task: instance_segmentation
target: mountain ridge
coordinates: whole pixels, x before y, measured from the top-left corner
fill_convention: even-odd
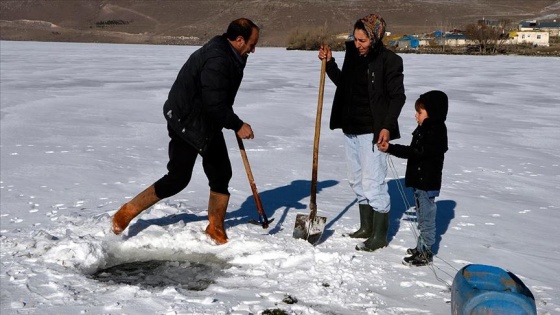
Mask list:
[[[307,0],[291,1],[269,0],[193,0],[187,1],[161,0],[3,0],[0,4],[0,39],[7,40],[68,41],[87,42],[165,44],[202,44],[215,35],[223,33],[230,21],[240,17],[250,18],[261,27],[260,46],[286,46],[289,36],[296,30],[325,27],[329,34],[350,33],[355,20],[370,13],[377,12],[386,20],[389,31],[395,34],[406,34],[428,32],[438,29],[461,29],[482,19],[497,20],[508,20],[516,23],[528,19],[557,18],[560,14],[560,1],[546,0],[521,1],[517,0],[474,0],[470,1],[454,0],[398,0],[376,1],[354,0]]]

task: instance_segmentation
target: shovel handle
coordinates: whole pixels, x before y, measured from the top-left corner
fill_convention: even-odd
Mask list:
[[[257,209],[257,211],[263,223],[262,224],[263,228],[268,228],[269,221],[264,211],[260,197],[258,193],[257,189],[250,166],[245,149],[242,139],[236,134],[236,137],[241,154],[244,165],[248,178],[249,182],[253,195]]]
[[[325,83],[326,63],[326,58],[322,59],[320,76],[319,89],[316,120],[315,125],[314,147],[313,152],[312,181],[311,179],[310,207],[311,211],[310,218],[312,220],[315,218],[317,210],[316,202],[317,184],[318,159],[319,153],[319,144],[321,124],[324,90]]]

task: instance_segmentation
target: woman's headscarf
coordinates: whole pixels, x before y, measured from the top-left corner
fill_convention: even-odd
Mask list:
[[[372,42],[371,45],[373,48],[377,43],[381,41],[385,33],[386,25],[385,21],[379,15],[375,14],[371,14],[359,19],[364,24],[365,30],[368,36]]]

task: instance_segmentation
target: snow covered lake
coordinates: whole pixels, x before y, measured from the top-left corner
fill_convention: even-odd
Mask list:
[[[250,57],[234,109],[239,116],[253,127],[256,139],[244,142],[258,190],[269,218],[275,218],[268,230],[245,222],[258,216],[233,131],[224,130],[234,171],[226,226],[230,242],[216,247],[203,232],[207,222],[208,185],[199,161],[190,184],[182,193],[160,202],[133,221],[121,237],[109,233],[112,214],[125,202],[166,173],[168,139],[162,107],[179,69],[196,47],[24,42],[1,42],[0,47],[0,139],[0,246],[1,314],[260,314],[266,310],[280,309],[289,314],[450,314],[450,286],[457,271],[469,263],[494,265],[516,274],[533,293],[539,314],[559,314],[560,214],[560,91],[558,87],[560,57],[403,55],[407,101],[399,120],[402,137],[397,143],[409,144],[415,125],[413,103],[420,94],[432,89],[444,90],[451,98],[447,123],[450,150],[446,155],[442,192],[438,200],[436,255],[433,268],[411,268],[400,264],[407,248],[415,244],[410,191],[398,192],[407,162],[393,157],[388,180],[392,200],[390,246],[372,253],[354,251],[356,240],[341,236],[359,227],[358,207],[346,179],[342,132],[327,128],[335,86],[327,79],[320,144],[317,203],[320,216],[328,217],[324,235],[317,247],[291,237],[297,213],[308,213],[314,133],[320,65],[316,52],[290,51],[280,48],[259,48]],[[344,52],[335,52],[334,57],[342,62]]]

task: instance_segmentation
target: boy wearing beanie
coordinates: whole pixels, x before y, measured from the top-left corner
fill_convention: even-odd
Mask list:
[[[444,161],[444,154],[448,149],[447,129],[445,123],[448,110],[448,97],[443,91],[430,91],[420,96],[415,103],[416,117],[418,126],[414,131],[412,140],[409,146],[402,145],[385,142],[378,144],[379,150],[401,158],[408,159],[405,177],[405,186],[413,188],[417,214],[418,228],[420,232],[416,247],[408,249],[406,253],[411,255],[403,258],[403,264],[413,266],[423,266],[432,263],[432,246],[435,242],[436,223],[435,223],[437,207],[435,201],[435,197],[439,196],[442,179],[442,172]]]

